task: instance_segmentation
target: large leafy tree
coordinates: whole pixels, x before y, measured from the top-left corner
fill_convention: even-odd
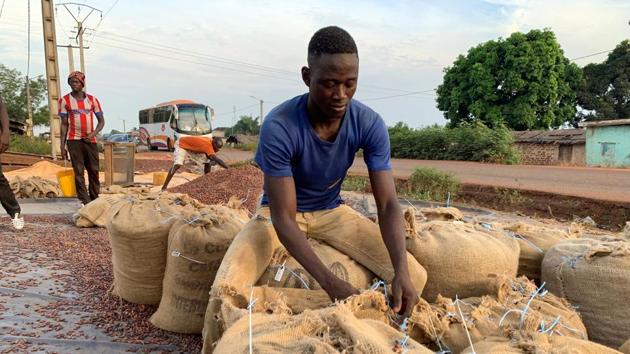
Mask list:
[[[582,80],[580,68],[566,58],[552,31],[546,30],[533,30],[525,34],[520,32],[514,33],[508,38],[488,41],[470,49],[466,56],[460,55],[451,66],[445,69],[443,82],[437,89],[437,103],[451,127],[457,126],[461,123],[479,121],[490,127],[497,127],[502,124],[514,130],[543,129],[559,126],[566,122],[574,122],[576,114],[576,91]]]
[[[603,63],[586,65],[583,69],[584,75],[584,84],[578,92],[578,104],[587,112],[580,112],[580,118],[587,120],[602,120],[630,118],[630,40],[624,40],[609,54],[607,59]]]
[[[27,107],[26,81],[24,76],[18,70],[12,69],[0,64],[0,94],[7,108],[10,119],[25,122],[28,116]],[[49,117],[47,101],[47,87],[45,78],[40,77],[30,80],[31,101],[34,125],[49,125]]]
[[[238,134],[257,135],[260,130],[259,117],[252,118],[252,116],[246,115],[240,117],[239,121],[228,131],[231,134]]]

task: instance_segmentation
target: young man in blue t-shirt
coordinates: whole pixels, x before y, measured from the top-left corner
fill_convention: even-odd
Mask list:
[[[382,118],[368,107],[352,98],[357,88],[359,59],[355,42],[345,30],[337,27],[326,27],[316,32],[308,45],[308,67],[302,67],[302,77],[310,92],[285,102],[269,112],[261,129],[259,144],[255,159],[264,173],[264,193],[259,211],[232,244],[218,272],[213,288],[214,295],[219,296],[224,286],[235,288],[237,293],[249,294],[242,285],[231,282],[240,266],[239,278],[249,286],[255,283],[271,260],[275,248],[283,247],[312,275],[332,299],[341,300],[357,293],[357,289],[333,274],[316,255],[306,238],[312,238],[323,241],[353,258],[392,285],[392,309],[408,317],[427,278],[424,270],[406,250],[402,212],[397,199],[390,163],[390,147],[387,128]],[[363,150],[377,207],[380,227],[343,204],[340,195],[341,184],[359,149]]]

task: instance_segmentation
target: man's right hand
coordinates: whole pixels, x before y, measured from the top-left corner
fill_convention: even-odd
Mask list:
[[[67,160],[68,158],[68,154],[66,149],[65,146],[61,146],[60,153],[62,160]]]
[[[359,294],[359,291],[350,284],[343,280],[336,277],[332,277],[335,279],[331,279],[330,282],[324,289],[332,300],[335,301],[339,300],[340,301],[344,300],[353,295]]]

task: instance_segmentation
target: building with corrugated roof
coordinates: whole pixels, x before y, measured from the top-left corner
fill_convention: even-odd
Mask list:
[[[557,129],[559,130],[539,131],[514,131],[513,133],[515,146],[519,151],[521,155],[521,164],[540,165],[585,165],[585,143],[586,129]]]
[[[586,130],[586,165],[591,166],[616,167],[630,167],[630,119],[618,119],[613,120],[586,122],[581,124]]]

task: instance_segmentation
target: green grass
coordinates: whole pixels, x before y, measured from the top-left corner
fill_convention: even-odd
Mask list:
[[[415,170],[405,184],[405,194],[415,199],[422,200],[446,201],[450,193],[450,200],[454,199],[459,191],[460,184],[456,177],[451,173],[443,172],[433,168],[423,167]]]
[[[436,169],[423,167],[416,169],[408,180],[396,180],[396,189],[398,196],[411,199],[444,202],[446,201],[450,192],[450,199],[453,200],[457,195],[460,188],[460,184],[453,174],[442,172]],[[342,190],[350,191],[369,192],[370,188],[369,178],[361,176],[347,176],[342,185]]]
[[[52,146],[44,139],[34,137],[30,138],[25,136],[13,135],[11,138],[10,145],[8,151],[12,152],[27,153],[45,155],[51,155],[52,151]]]
[[[256,142],[253,142],[249,143],[238,144],[233,148],[245,151],[256,151],[257,149],[258,143]]]
[[[358,176],[346,176],[342,184],[342,190],[350,191],[354,191],[365,192],[369,191],[370,186],[370,182],[368,177]]]

